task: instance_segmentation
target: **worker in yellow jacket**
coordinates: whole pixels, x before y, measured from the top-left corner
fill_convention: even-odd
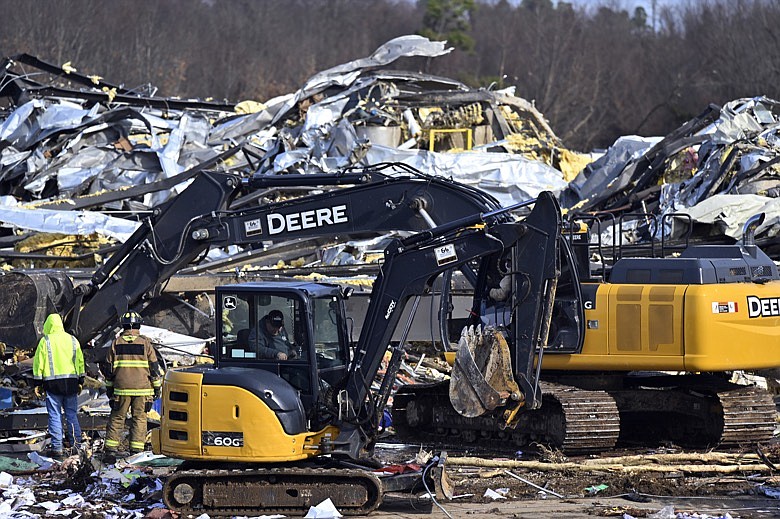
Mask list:
[[[147,413],[151,408],[153,400],[159,398],[162,381],[162,371],[156,353],[148,338],[140,334],[141,318],[138,313],[130,311],[121,315],[120,322],[123,330],[114,341],[102,369],[106,379],[107,396],[112,410],[108,421],[105,444],[105,452],[115,455],[119,450],[126,417],[129,409],[132,415],[130,432],[129,449],[131,453],[144,451],[147,428]]]
[[[44,335],[39,341],[33,361],[33,375],[36,396],[43,398],[45,391],[45,399],[48,416],[48,431],[51,438],[50,448],[47,454],[57,459],[63,458],[63,411],[66,424],[65,434],[66,438],[74,448],[78,448],[81,437],[81,430],[77,415],[77,399],[84,383],[85,373],[84,357],[78,340],[66,332],[60,315],[53,313],[46,317],[43,328]]]

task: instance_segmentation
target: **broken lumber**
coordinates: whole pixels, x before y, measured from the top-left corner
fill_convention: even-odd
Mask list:
[[[728,474],[745,472],[760,473],[772,472],[770,468],[762,464],[731,464],[727,465],[711,464],[648,464],[636,465],[613,463],[615,464],[568,462],[549,463],[536,461],[492,460],[470,457],[448,458],[447,466],[463,466],[514,469],[522,469],[542,471],[603,472],[620,472],[625,473],[648,472],[652,473],[681,472],[696,474],[704,474],[711,473]]]

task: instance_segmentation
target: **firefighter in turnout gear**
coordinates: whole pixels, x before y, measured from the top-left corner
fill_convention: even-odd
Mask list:
[[[57,459],[63,458],[63,428],[62,417],[64,412],[66,425],[65,438],[74,448],[78,448],[81,437],[81,431],[77,415],[77,399],[85,380],[85,366],[82,350],[77,339],[65,331],[60,315],[53,313],[47,316],[43,326],[44,335],[39,341],[33,362],[33,376],[35,384],[35,393],[38,398],[45,398],[48,415],[48,430],[51,437],[51,445],[47,454]]]
[[[115,454],[119,449],[128,410],[131,411],[132,418],[130,431],[129,448],[131,454],[144,451],[147,429],[147,413],[151,408],[153,400],[159,398],[162,381],[162,372],[156,353],[148,338],[140,334],[141,317],[137,312],[129,311],[121,316],[120,321],[123,331],[114,341],[103,366],[111,412],[107,427],[105,446],[105,451]]]

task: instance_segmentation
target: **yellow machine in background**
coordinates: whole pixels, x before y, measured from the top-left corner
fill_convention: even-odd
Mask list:
[[[585,308],[584,314],[587,330],[582,350],[575,354],[553,354],[544,356],[543,368],[547,370],[654,370],[700,372],[717,372],[768,368],[780,366],[780,324],[777,303],[780,292],[780,280],[763,283],[739,283],[704,285],[605,284],[596,286],[595,295]],[[770,311],[760,313],[759,308]]]
[[[393,424],[401,439],[518,447],[539,441],[572,452],[607,450],[617,445],[674,443],[693,447],[735,446],[771,440],[778,416],[772,395],[760,388],[730,383],[731,372],[780,367],[780,284],[777,267],[753,242],[753,232],[762,219],[755,218],[746,226],[744,243],[732,245],[701,245],[689,247],[677,257],[618,259],[611,269],[594,274],[589,265],[590,252],[585,233],[569,235],[581,281],[575,285],[564,271],[559,283],[548,343],[542,351],[540,385],[544,395],[542,408],[523,413],[515,430],[499,429],[487,417],[466,418],[455,412],[448,400],[453,388],[440,384],[404,386],[394,395]],[[571,331],[577,326],[583,330],[581,337]]]

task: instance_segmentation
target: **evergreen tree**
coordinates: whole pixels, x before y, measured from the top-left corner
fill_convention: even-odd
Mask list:
[[[425,12],[423,19],[423,28],[418,32],[432,40],[441,41],[445,40],[456,48],[469,52],[474,51],[475,41],[469,34],[471,27],[471,14],[476,7],[474,0],[424,0]]]

